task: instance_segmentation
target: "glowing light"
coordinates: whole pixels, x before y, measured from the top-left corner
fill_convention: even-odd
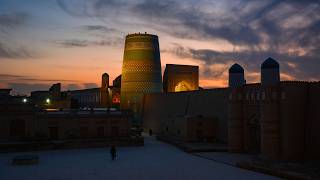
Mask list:
[[[179,82],[175,87],[175,92],[188,91],[190,91],[192,89],[189,84],[185,83],[187,82],[181,81],[183,82]]]
[[[48,103],[49,105],[51,101],[48,97],[46,100],[47,105]]]
[[[28,99],[27,101],[27,98],[23,98],[22,102],[25,103],[27,103]]]

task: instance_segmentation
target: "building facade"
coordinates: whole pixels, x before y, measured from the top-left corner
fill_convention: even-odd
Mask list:
[[[198,90],[199,88],[199,67],[197,66],[184,65],[170,64],[166,64],[166,66],[163,77],[163,88],[164,92],[172,92],[189,91]]]

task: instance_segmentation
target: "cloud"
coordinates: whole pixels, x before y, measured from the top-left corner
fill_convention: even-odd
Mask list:
[[[84,88],[88,89],[87,88],[89,89],[90,88],[96,88],[99,86],[95,83],[85,83],[83,84]]]
[[[30,18],[30,15],[26,13],[18,12],[20,13],[6,13],[0,14],[0,59],[4,58],[13,59],[24,59],[31,58],[35,56],[35,53],[29,50],[29,49],[22,45],[10,45],[14,31],[18,30],[20,28],[27,23],[27,22]]]
[[[194,59],[201,62],[200,64],[204,64],[202,68],[200,69],[202,78],[226,78],[225,74],[230,66],[234,63],[238,63],[244,67],[249,78],[249,82],[256,81],[257,80],[255,76],[251,76],[250,74],[256,74],[260,73],[260,66],[263,61],[269,57],[272,57],[278,61],[279,61],[281,68],[281,72],[285,74],[287,78],[289,75],[292,79],[305,80],[313,80],[320,79],[320,75],[318,69],[320,69],[319,57],[315,57],[307,54],[303,56],[298,56],[290,54],[284,53],[280,53],[272,51],[243,51],[225,52],[221,52],[210,49],[196,49],[184,47],[175,43],[173,48],[165,50],[164,52],[173,54],[181,58],[189,58]]]
[[[87,44],[89,44],[87,40],[81,40],[74,39],[70,40],[67,40],[55,41],[55,43],[60,45],[64,47],[85,47],[89,45]]]
[[[20,82],[24,81],[28,82],[32,81],[37,82],[46,82],[51,83],[60,82],[64,82],[68,83],[73,82],[80,82],[76,80],[66,79],[49,79],[39,78],[31,76],[20,75],[10,74],[0,74],[0,78],[2,81],[3,82]]]
[[[53,41],[54,43],[59,45],[60,46],[68,48],[76,47],[81,48],[81,47],[96,46],[119,46],[123,44],[123,39],[121,38],[105,38],[107,39],[97,40],[80,40],[76,39],[66,40],[61,40]]]
[[[18,47],[13,49],[4,45],[4,44],[0,42],[0,59],[2,58],[17,59],[30,58],[34,57],[34,53],[28,50],[24,47]]]
[[[0,28],[13,28],[19,26],[23,24],[28,20],[29,16],[27,13],[9,13],[7,14],[0,14]]]
[[[82,29],[86,31],[90,31],[103,33],[118,32],[119,32],[118,30],[113,28],[109,28],[105,26],[99,25],[84,25],[86,26],[81,26]]]

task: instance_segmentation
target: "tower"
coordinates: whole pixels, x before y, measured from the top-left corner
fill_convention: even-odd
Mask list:
[[[101,83],[100,94],[101,102],[101,106],[104,107],[109,107],[109,95],[108,91],[109,85],[109,75],[106,73],[105,72],[102,76]]]
[[[122,70],[121,89],[121,95],[120,106],[122,110],[132,110],[134,117],[134,123],[140,124],[139,120],[142,108],[143,98],[144,93],[148,93],[161,92],[162,87],[161,72],[160,54],[159,47],[158,36],[150,34],[142,34],[130,34],[126,36],[124,53]]]
[[[264,61],[261,66],[261,96],[262,94],[261,101],[261,146],[261,153],[264,158],[271,159],[278,159],[280,155],[280,105],[279,106],[280,89],[279,85],[280,79],[279,63],[270,57]]]
[[[245,84],[246,84],[246,82],[244,78],[244,69],[238,64],[236,63],[232,65],[229,69],[229,87],[240,87]]]
[[[280,81],[280,72],[279,63],[275,60],[270,57],[269,57],[262,63],[261,68],[261,83],[263,86],[267,85],[277,85]]]

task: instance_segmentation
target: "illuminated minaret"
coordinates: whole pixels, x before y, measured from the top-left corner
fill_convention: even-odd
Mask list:
[[[139,120],[142,108],[143,94],[148,93],[161,92],[162,86],[160,55],[159,47],[158,36],[147,33],[143,34],[137,33],[139,34],[130,34],[126,36],[124,53],[122,70],[121,89],[121,102],[120,100],[121,109],[126,110],[132,110],[134,117],[134,123],[138,124],[142,123]]]

